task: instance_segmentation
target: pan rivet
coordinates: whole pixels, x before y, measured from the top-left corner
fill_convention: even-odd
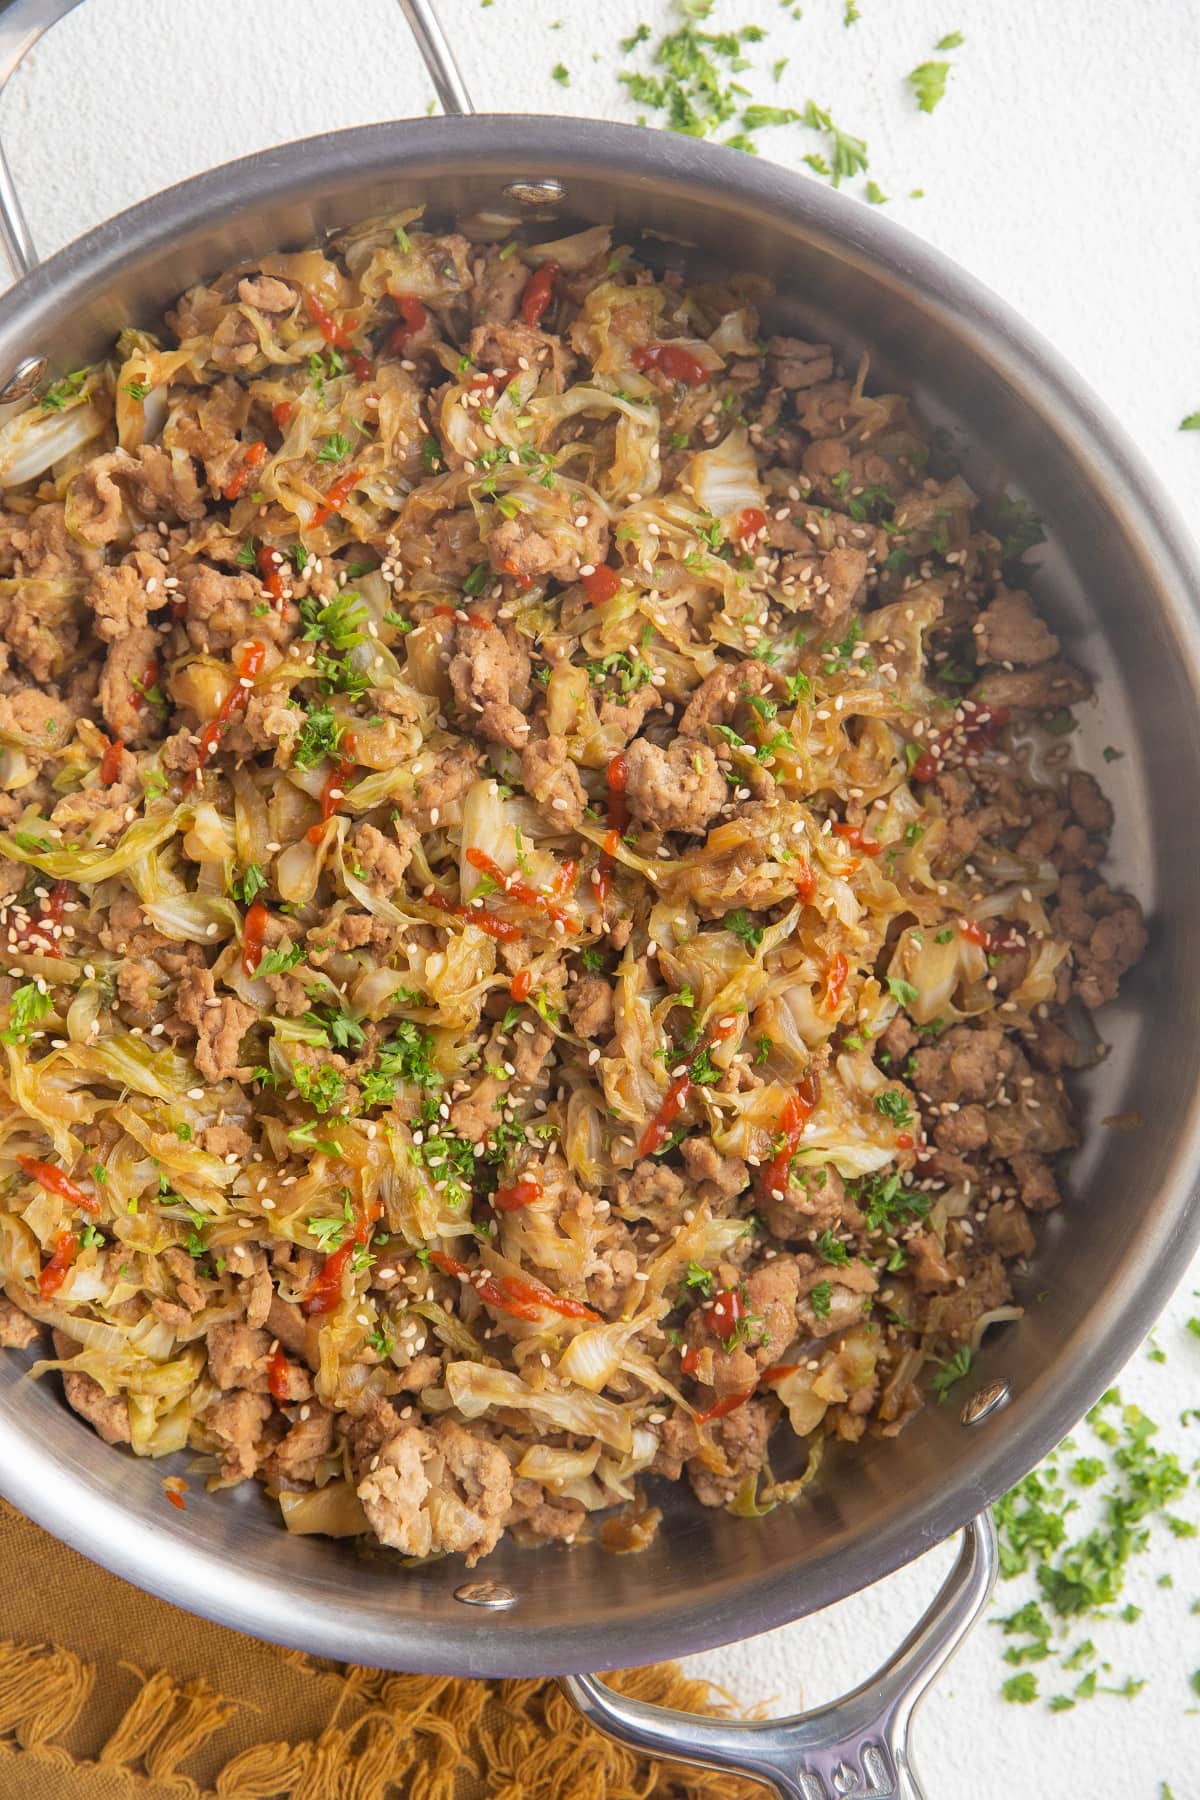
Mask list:
[[[565,198],[565,188],[559,180],[551,178],[526,181],[514,181],[504,186],[503,193],[524,207],[533,208],[560,204]]]
[[[39,385],[47,372],[47,359],[44,355],[21,358],[9,378],[0,387],[0,404],[6,404],[28,397]]]
[[[960,1418],[962,1424],[970,1426],[980,1422],[1007,1403],[1012,1395],[1007,1381],[1001,1378],[985,1385],[969,1398],[962,1407]]]
[[[464,1584],[454,1591],[454,1598],[465,1604],[492,1609],[506,1609],[516,1604],[518,1596],[507,1586],[492,1580],[483,1580]]]

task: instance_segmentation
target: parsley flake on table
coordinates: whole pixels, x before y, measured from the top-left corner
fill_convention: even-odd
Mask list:
[[[952,65],[947,61],[927,60],[913,69],[906,78],[916,97],[919,110],[931,114],[944,96]]]

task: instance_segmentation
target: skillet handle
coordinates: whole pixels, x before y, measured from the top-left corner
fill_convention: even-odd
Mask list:
[[[702,1718],[627,1698],[593,1675],[564,1676],[561,1685],[587,1721],[628,1747],[657,1759],[737,1772],[761,1781],[786,1800],[923,1800],[912,1767],[908,1740],[911,1717],[916,1705],[971,1629],[987,1603],[997,1574],[996,1534],[990,1515],[985,1512],[964,1527],[959,1557],[928,1611],[889,1661],[853,1692],[820,1708],[784,1719],[748,1722]]]
[[[446,115],[472,114],[475,109],[430,0],[398,0]],[[0,0],[0,92],[41,36],[76,7],[81,0]],[[5,155],[0,147],[0,248],[15,277],[30,273],[40,261]]]

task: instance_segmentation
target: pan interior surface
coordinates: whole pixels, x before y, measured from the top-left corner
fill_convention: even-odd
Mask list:
[[[183,1515],[164,1504],[164,1466],[111,1450],[64,1407],[53,1381],[30,1382],[13,1352],[0,1359],[0,1488],[22,1511],[125,1578],[218,1621],[322,1655],[411,1670],[494,1676],[604,1669],[697,1650],[775,1626],[858,1589],[940,1540],[1032,1466],[1095,1398],[1153,1320],[1198,1233],[1192,1189],[1200,1159],[1193,1049],[1200,1010],[1200,952],[1194,902],[1200,822],[1200,661],[1194,553],[1117,427],[1052,353],[997,300],[903,230],[810,181],[692,141],[591,122],[504,117],[382,125],[305,141],[216,171],[148,201],[69,246],[0,301],[0,376],[25,355],[46,353],[56,373],[100,352],[127,322],[149,323],[184,287],[239,259],[304,244],[335,225],[425,202],[438,221],[482,213],[521,218],[507,184],[557,179],[564,204],[524,216],[535,238],[602,221],[656,264],[703,265],[717,245],[723,266],[767,275],[777,291],[770,324],[833,343],[846,364],[871,351],[873,386],[899,386],[968,443],[964,473],[980,492],[1005,484],[1028,499],[1046,524],[1036,593],[1054,628],[1099,686],[1076,740],[1078,760],[1101,773],[1118,815],[1109,880],[1136,893],[1151,920],[1151,951],[1099,1022],[1111,1052],[1078,1088],[1086,1138],[1066,1177],[1067,1205],[1044,1222],[1020,1323],[991,1333],[960,1396],[1003,1375],[1012,1403],[973,1428],[961,1424],[958,1405],[927,1407],[896,1441],[869,1440],[827,1463],[801,1502],[750,1522],[698,1507],[685,1487],[650,1484],[665,1521],[652,1547],[638,1556],[613,1556],[594,1544],[526,1552],[506,1541],[477,1571],[516,1596],[509,1608],[476,1607],[454,1596],[469,1579],[458,1558],[414,1568],[328,1540],[289,1537],[254,1483],[210,1497],[194,1482]],[[1112,1114],[1139,1114],[1141,1130],[1105,1129]]]

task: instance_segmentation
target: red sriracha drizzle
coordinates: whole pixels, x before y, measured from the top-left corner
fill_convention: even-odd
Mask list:
[[[534,910],[541,912],[557,923],[562,923],[567,933],[577,933],[581,927],[558,903],[561,893],[574,877],[575,867],[572,862],[565,863],[556,881],[556,890],[554,896],[546,895],[514,875],[507,875],[496,861],[487,853],[472,846],[467,853],[468,862],[498,885],[508,897]]]
[[[635,367],[643,371],[654,369],[671,379],[693,387],[709,380],[710,372],[697,357],[677,344],[669,343],[650,344],[633,351],[632,361]]]
[[[283,597],[282,556],[274,547],[265,544],[260,546],[256,554],[256,561],[260,577],[267,591],[275,602],[281,602]]]
[[[665,1142],[676,1120],[686,1105],[693,1085],[693,1071],[700,1060],[711,1047],[727,1038],[736,1029],[736,1020],[731,1016],[718,1022],[707,1031],[704,1043],[695,1051],[684,1072],[672,1081],[656,1115],[647,1125],[638,1144],[638,1157],[643,1158],[654,1154]]]
[[[289,1399],[289,1365],[285,1354],[280,1344],[276,1346],[269,1359],[267,1367],[267,1377],[268,1387],[273,1397],[280,1406],[287,1404]]]
[[[371,363],[367,357],[352,350],[350,333],[354,328],[354,322],[350,322],[345,326],[339,325],[332,315],[312,291],[305,289],[303,293],[307,311],[325,341],[347,354],[346,359],[359,381],[370,380],[372,373]]]
[[[521,1178],[507,1186],[498,1188],[493,1197],[492,1205],[499,1211],[515,1211],[540,1200],[543,1195],[543,1188],[537,1180],[532,1178]]]
[[[272,408],[272,415],[274,423],[280,431],[285,430],[294,413],[294,403],[287,401],[282,401],[275,404]]]
[[[437,890],[424,896],[427,903],[438,910],[467,920],[488,935],[499,941],[516,942],[524,936],[521,928],[513,922],[501,919],[497,916],[464,904],[456,905]]]
[[[123,742],[119,739],[107,742],[99,768],[100,779],[103,784],[110,786],[116,783],[120,773],[121,759],[124,748]]]
[[[340,513],[341,509],[363,476],[360,468],[348,472],[336,480],[325,494],[324,501],[314,512],[310,523],[313,528],[323,525],[333,513]]]
[[[836,1009],[841,1000],[848,974],[848,962],[844,954],[839,951],[833,954],[827,967],[825,991],[822,1002],[823,1010],[830,1012]]]
[[[866,856],[873,857],[878,856],[885,847],[877,841],[865,838],[862,828],[842,822],[833,826],[833,834],[846,842]]]
[[[265,645],[253,641],[242,651],[237,667],[238,680],[230,691],[214,719],[205,726],[201,734],[197,755],[196,779],[218,747],[225,730],[236,714],[245,708],[249,691],[242,683],[252,680],[260,672],[266,653]]]
[[[611,889],[613,862],[618,850],[621,836],[628,827],[629,821],[628,805],[625,796],[628,778],[627,761],[622,753],[611,758],[607,772],[609,830],[606,836],[598,863],[592,877],[592,886],[598,905],[604,907]]]
[[[410,339],[424,329],[428,318],[426,308],[417,296],[410,294],[392,294],[393,299],[400,317],[400,323],[393,328],[388,340],[389,353],[402,354]]]
[[[151,659],[147,664],[142,676],[140,684],[134,683],[134,690],[129,699],[130,706],[135,710],[140,711],[145,703],[147,694],[154,686],[159,676],[159,666],[156,659]],[[175,616],[184,616],[181,613]]]
[[[532,977],[530,969],[526,968],[520,970],[514,975],[510,984],[510,992],[514,1001],[521,1003],[528,999],[532,985]]]
[[[249,977],[254,975],[263,956],[265,931],[269,916],[266,906],[256,899],[250,906],[244,922],[242,941],[242,968]]]
[[[965,718],[949,731],[930,734],[910,770],[910,778],[923,783],[931,781],[943,769],[968,760],[990,746],[997,732],[1009,722],[1010,712],[1007,707],[964,701],[961,709],[972,709],[970,719]]]
[[[233,474],[223,490],[225,500],[234,502],[240,495],[252,472],[259,468],[266,459],[268,452],[268,446],[264,440],[258,440],[249,445],[240,466]]]
[[[712,1406],[693,1415],[698,1423],[704,1423],[726,1416],[750,1399],[755,1390],[751,1389],[744,1392],[728,1394],[716,1400]]]
[[[532,275],[521,296],[520,307],[522,318],[526,326],[533,328],[538,326],[551,301],[555,284],[561,271],[558,262],[550,260],[541,265]]]
[[[354,745],[352,736],[348,733],[343,744],[351,755],[341,759],[326,778],[321,795],[321,820],[307,829],[306,836],[310,843],[319,843],[329,820],[337,814],[339,802],[344,796],[345,784],[357,765],[353,758]]]
[[[78,1239],[73,1232],[65,1231],[56,1235],[52,1255],[40,1272],[38,1279],[38,1288],[42,1299],[48,1299],[59,1290],[75,1258],[78,1248]]]
[[[445,1275],[468,1279],[481,1300],[513,1316],[536,1322],[540,1320],[543,1310],[550,1310],[564,1317],[598,1319],[601,1315],[583,1303],[555,1293],[539,1284],[516,1276],[506,1275],[498,1278],[478,1273],[473,1276],[467,1264],[445,1252],[431,1251],[430,1259]]]
[[[810,903],[814,897],[816,890],[816,876],[810,865],[802,861],[797,864],[794,879],[798,897],[802,903],[806,905]]]
[[[382,1205],[374,1201],[371,1206],[360,1211],[351,1236],[337,1249],[328,1256],[314,1279],[302,1304],[304,1312],[310,1316],[318,1316],[335,1310],[341,1301],[344,1275],[351,1262],[356,1247],[367,1245],[370,1241],[375,1223],[382,1214]]]
[[[76,1184],[59,1168],[24,1154],[19,1154],[17,1159],[24,1173],[48,1191],[56,1193],[74,1205],[93,1215],[98,1215],[101,1210],[100,1203]]]
[[[767,519],[765,512],[756,507],[750,507],[742,510],[738,515],[735,527],[735,535],[742,540],[751,539],[766,529]]]
[[[607,564],[600,564],[593,569],[591,573],[582,577],[581,582],[586,599],[594,606],[604,604],[618,592],[620,585],[620,578],[617,571]]]
[[[782,1195],[788,1187],[791,1161],[796,1153],[806,1126],[820,1099],[820,1078],[814,1070],[804,1076],[795,1092],[789,1096],[779,1120],[778,1133],[782,1143],[770,1162],[760,1168],[759,1179],[763,1190],[769,1195]]]

